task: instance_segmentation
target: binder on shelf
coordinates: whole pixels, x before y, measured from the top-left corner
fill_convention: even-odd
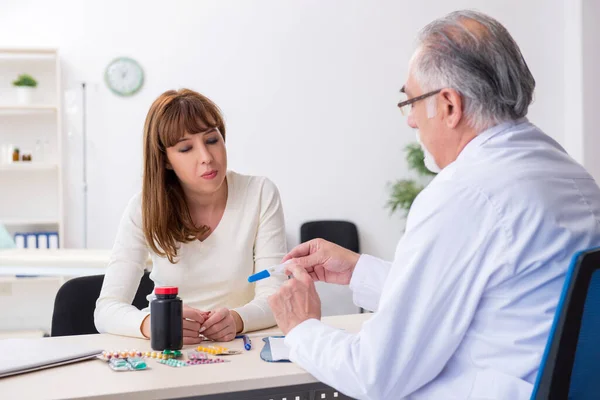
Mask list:
[[[15,233],[14,238],[16,248],[20,249],[24,249],[25,247],[25,235],[21,233]]]
[[[48,238],[49,240],[48,234],[46,233],[38,233],[37,236],[37,248],[42,249],[48,249],[49,247]]]
[[[58,249],[59,247],[58,233],[56,232],[50,232],[46,235],[48,235],[48,248],[51,249]]]
[[[26,236],[26,248],[30,249],[35,248],[33,249],[37,248],[37,235],[34,233],[27,233]]]

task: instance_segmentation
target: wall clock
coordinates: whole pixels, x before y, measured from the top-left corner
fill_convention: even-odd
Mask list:
[[[105,73],[105,81],[109,89],[114,93],[121,96],[130,96],[138,92],[142,87],[144,80],[144,75],[143,70],[139,64],[133,59],[126,57],[119,57],[111,62],[106,68]]]

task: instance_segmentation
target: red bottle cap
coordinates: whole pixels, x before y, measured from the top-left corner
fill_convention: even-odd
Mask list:
[[[177,295],[178,293],[178,288],[176,287],[156,287],[155,290],[155,295]]]

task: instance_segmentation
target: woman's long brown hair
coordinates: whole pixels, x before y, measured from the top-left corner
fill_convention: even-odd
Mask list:
[[[142,196],[142,208],[143,230],[146,240],[152,251],[161,256],[166,256],[171,263],[176,263],[178,244],[190,242],[197,239],[208,232],[210,228],[205,225],[198,227],[194,224],[186,202],[183,190],[174,171],[166,168],[167,162],[166,149],[176,144],[186,133],[195,134],[216,126],[225,140],[225,127],[220,109],[208,98],[194,91],[187,89],[182,89],[177,91],[171,90],[164,93],[155,100],[148,113],[144,128],[144,145],[143,158],[144,166]]]

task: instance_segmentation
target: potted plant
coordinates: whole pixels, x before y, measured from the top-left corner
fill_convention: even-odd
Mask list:
[[[420,193],[436,174],[428,170],[424,163],[424,154],[421,147],[418,143],[411,143],[405,147],[406,158],[409,169],[415,172],[417,176],[416,179],[406,179],[398,180],[391,185],[390,196],[387,206],[393,213],[399,210],[404,210],[405,216],[419,193]]]
[[[33,96],[33,91],[37,86],[37,82],[31,75],[25,74],[21,74],[12,84],[16,87],[17,95],[17,99],[20,104],[31,104]]]

